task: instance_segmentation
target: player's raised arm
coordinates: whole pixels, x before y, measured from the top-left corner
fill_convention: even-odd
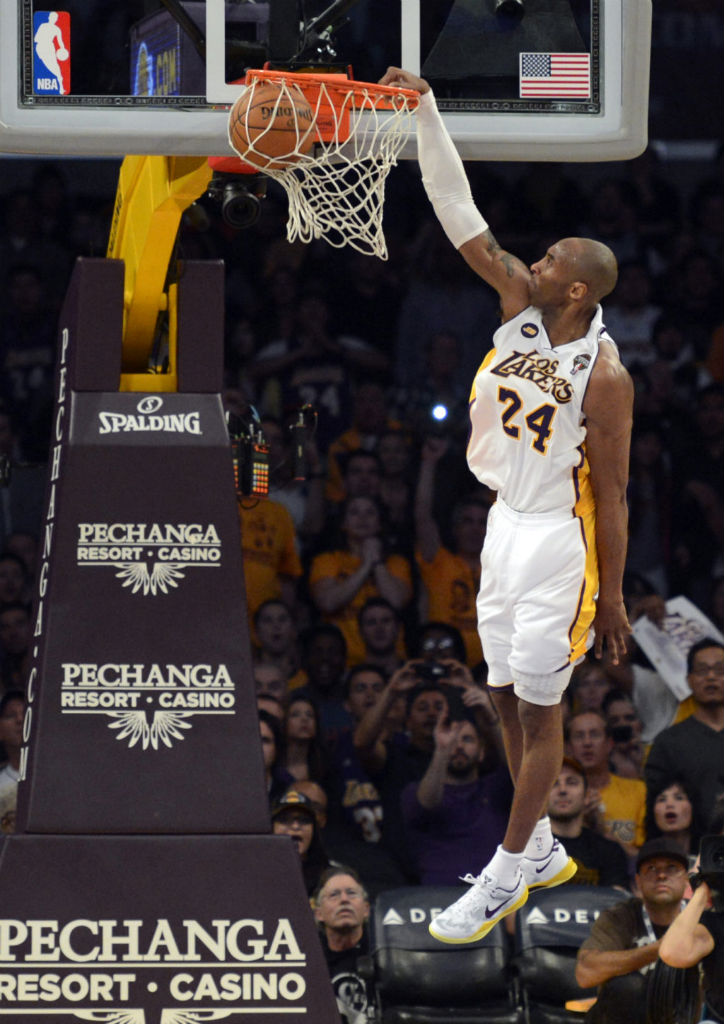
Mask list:
[[[531,273],[523,262],[500,247],[473,200],[468,180],[460,157],[444,125],[428,82],[400,68],[390,67],[380,81],[382,84],[414,89],[422,94],[417,113],[418,159],[426,192],[438,219],[447,236],[473,270],[499,293],[504,321],[510,319],[529,305],[528,283]]]

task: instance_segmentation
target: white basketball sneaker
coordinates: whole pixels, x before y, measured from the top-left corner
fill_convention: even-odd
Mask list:
[[[429,933],[440,941],[453,944],[477,941],[484,936],[504,917],[521,907],[528,899],[528,889],[521,870],[517,872],[516,880],[512,888],[502,887],[495,876],[484,870],[479,877],[468,875],[463,880],[472,883],[466,893],[432,920],[429,926]]]
[[[545,855],[539,858],[524,857],[521,863],[522,874],[529,890],[540,887],[554,887],[570,880],[575,874],[577,870],[577,865],[573,859],[569,857],[563,846],[554,838],[553,844],[550,851]]]

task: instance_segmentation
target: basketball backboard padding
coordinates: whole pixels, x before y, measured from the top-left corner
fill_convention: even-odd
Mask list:
[[[28,10],[29,0],[2,0],[0,16],[0,152],[84,156],[121,156],[134,153],[196,156],[228,155],[227,112],[243,87],[224,81],[225,14],[226,0],[208,0],[206,7],[206,96],[126,97],[99,98],[82,96],[37,97],[23,95],[24,71],[21,41],[25,30],[21,13]],[[596,53],[592,53],[596,89],[591,104],[549,101],[531,105],[514,98],[497,103],[457,100],[450,104],[434,83],[445,123],[463,159],[518,161],[599,161],[625,159],[638,155],[647,145],[648,101],[652,0],[589,0],[595,16]],[[387,9],[390,18],[400,18],[402,43],[398,59],[390,60],[418,74],[422,68],[420,11],[422,0],[391,0]],[[416,158],[416,142],[412,132],[402,151],[402,158]],[[376,69],[380,78],[386,67]]]

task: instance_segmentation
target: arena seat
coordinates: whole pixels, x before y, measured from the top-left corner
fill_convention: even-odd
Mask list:
[[[455,900],[463,890],[459,887],[438,887],[416,886],[385,891],[376,898],[371,916],[370,947],[383,1024],[523,1024],[523,1017],[515,996],[515,984],[509,968],[509,938],[503,928],[496,928],[481,941],[467,945],[445,945],[434,939],[427,930],[432,916]]]
[[[602,910],[626,899],[626,894],[613,888],[570,884],[531,892],[527,904],[516,914],[514,948],[511,963],[516,976],[526,1024],[580,1024],[584,1013],[565,1009],[566,1001],[583,1000],[596,994],[594,989],[580,989],[575,978],[575,966],[578,949],[590,932],[591,925]]]

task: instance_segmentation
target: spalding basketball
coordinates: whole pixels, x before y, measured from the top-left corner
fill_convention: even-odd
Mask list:
[[[241,95],[232,108],[229,119],[229,136],[231,144],[244,161],[262,169],[281,168],[297,161],[300,156],[309,152],[315,142],[315,129],[313,111],[300,88],[293,84],[286,86],[271,82],[257,82]]]

